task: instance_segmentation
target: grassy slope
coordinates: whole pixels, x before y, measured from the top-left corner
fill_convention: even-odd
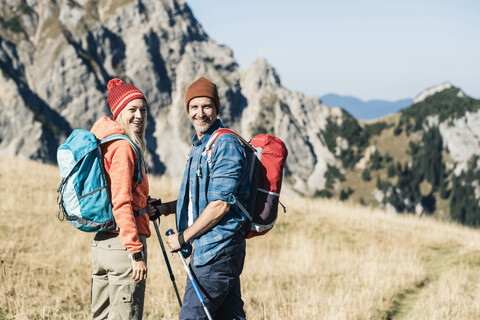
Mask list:
[[[380,154],[383,156],[388,153],[394,159],[395,163],[399,162],[404,164],[410,160],[410,158],[407,153],[408,149],[409,141],[413,141],[418,142],[419,138],[415,135],[407,137],[404,132],[397,136],[394,135],[393,131],[400,118],[400,113],[390,115],[375,121],[369,122],[371,124],[377,122],[385,122],[389,125],[394,125],[389,128],[383,130],[381,136],[375,136],[370,139],[370,145],[374,145]],[[375,171],[371,171],[371,181],[364,181],[362,178],[363,169],[356,168],[347,172],[345,181],[342,186],[344,188],[350,187],[355,191],[350,198],[358,203],[362,197],[366,203],[374,206],[378,204],[373,197],[373,191],[376,187],[376,180],[378,175],[385,180],[387,176],[387,168],[385,165],[384,168]]]
[[[281,214],[274,230],[264,237],[248,241],[245,269],[242,278],[242,288],[248,319],[469,319],[480,318],[480,291],[476,277],[480,271],[480,236],[477,231],[452,224],[443,223],[427,218],[419,219],[411,215],[393,216],[378,211],[332,201],[284,197],[281,201],[287,206],[288,214]],[[89,244],[93,235],[76,231],[65,222],[58,222],[55,191],[59,181],[58,171],[55,167],[18,159],[0,158],[0,256],[2,263],[0,290],[0,319],[85,319],[89,315],[90,269]],[[178,307],[156,237],[149,238],[149,275],[144,319],[174,319],[178,317]],[[151,194],[167,200],[174,198],[177,186],[163,179],[151,178]],[[169,256],[181,294],[183,293],[185,275],[177,258]],[[160,228],[162,233],[173,224],[173,217],[163,218]]]

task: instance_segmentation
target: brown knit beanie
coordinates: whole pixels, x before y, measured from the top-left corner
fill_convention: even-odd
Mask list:
[[[201,77],[190,85],[187,90],[185,101],[187,113],[189,108],[189,102],[193,99],[197,97],[206,97],[210,98],[214,102],[217,114],[219,114],[220,103],[218,94],[217,87],[214,83],[203,77]]]
[[[141,91],[131,84],[125,83],[120,79],[114,78],[109,81],[107,87],[109,91],[107,100],[106,100],[110,107],[111,111],[113,115],[113,120],[115,120],[120,112],[124,109],[129,102],[135,99],[143,99],[146,104],[146,99],[144,95]]]

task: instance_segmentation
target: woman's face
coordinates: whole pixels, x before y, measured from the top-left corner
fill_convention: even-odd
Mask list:
[[[119,116],[123,120],[125,125],[133,132],[138,134],[142,133],[145,125],[146,117],[146,102],[142,99],[134,99],[128,103],[126,107],[120,112]]]

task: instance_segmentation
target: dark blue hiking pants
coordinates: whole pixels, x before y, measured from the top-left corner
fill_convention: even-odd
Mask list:
[[[242,272],[245,258],[245,238],[238,232],[233,240],[223,249],[218,252],[214,259],[205,265],[197,267],[193,265],[193,255],[191,256],[190,267],[195,280],[201,292],[205,304],[213,318],[218,320],[245,319],[244,304],[241,297],[240,276]],[[205,312],[193,287],[188,277],[184,297],[179,319],[181,320],[194,319],[207,319]]]

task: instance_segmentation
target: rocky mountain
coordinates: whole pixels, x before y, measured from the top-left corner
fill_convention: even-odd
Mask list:
[[[70,0],[37,1],[33,0],[0,0],[1,8],[0,31],[0,62],[2,90],[0,101],[0,154],[54,162],[58,146],[74,128],[89,129],[98,117],[110,113],[105,100],[107,95],[106,84],[110,78],[119,77],[136,85],[145,93],[148,101],[149,125],[147,131],[148,156],[147,163],[154,172],[179,177],[193,132],[185,111],[184,96],[188,85],[202,75],[218,84],[222,104],[220,116],[224,123],[248,139],[260,131],[273,134],[284,140],[290,152],[285,175],[287,185],[300,194],[310,195],[323,188],[328,164],[334,166],[338,162],[324,142],[323,133],[330,118],[341,124],[345,115],[340,109],[325,107],[317,97],[308,97],[298,92],[292,92],[283,87],[274,68],[261,58],[242,71],[233,57],[231,49],[210,39],[183,0],[132,0],[110,1]]]
[[[180,179],[193,130],[185,113],[184,98],[187,86],[202,75],[218,84],[221,103],[220,119],[247,139],[261,132],[275,135],[284,140],[289,152],[285,173],[285,188],[303,195],[347,199],[401,213],[433,214],[443,219],[453,219],[469,225],[480,225],[480,160],[480,101],[469,97],[448,82],[421,92],[411,105],[397,113],[371,122],[361,123],[342,108],[325,106],[318,97],[310,97],[283,87],[276,71],[265,59],[259,59],[246,69],[240,69],[229,48],[219,44],[209,37],[183,0],[133,0],[111,1],[71,0],[0,0],[0,84],[0,155],[17,156],[55,163],[57,146],[76,128],[89,129],[99,116],[111,113],[105,101],[107,94],[106,84],[111,78],[119,77],[138,86],[148,99],[147,160],[150,171]]]
[[[366,124],[361,128],[351,129],[331,127],[326,130],[339,132],[355,148],[343,149],[339,153],[335,153],[343,162],[343,171],[332,167],[329,174],[331,183],[317,195],[330,197],[337,196],[343,200],[351,198],[365,204],[379,205],[392,212],[401,213],[433,214],[442,219],[453,219],[469,225],[480,226],[480,101],[467,96],[458,88],[448,82],[422,91],[413,104],[397,114]],[[335,143],[332,148],[339,148],[341,144]]]
[[[413,103],[413,99],[403,99],[395,101],[377,100],[372,100],[364,101],[358,98],[350,96],[338,95],[333,93],[324,95],[321,98],[322,103],[329,106],[337,106],[347,111],[357,119],[366,120],[374,120],[385,116],[391,114],[399,112],[402,109],[409,106]]]

